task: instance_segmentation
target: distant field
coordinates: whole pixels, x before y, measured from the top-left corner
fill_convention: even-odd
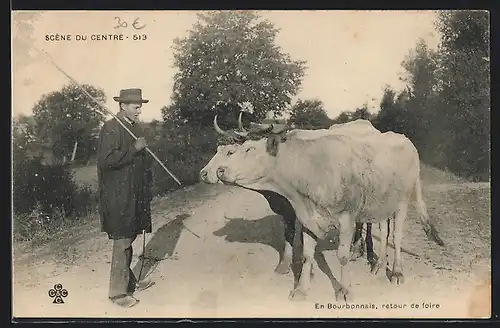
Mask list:
[[[97,190],[97,168],[95,164],[91,165],[79,167],[76,167],[72,169],[74,179],[77,184],[82,187],[87,186],[93,190]]]
[[[459,177],[451,173],[440,170],[422,163],[421,166],[421,177],[424,183],[429,184],[443,184],[467,182],[466,180]],[[97,189],[97,169],[95,164],[81,167],[76,167],[72,169],[76,183],[81,186],[87,186],[95,190]]]

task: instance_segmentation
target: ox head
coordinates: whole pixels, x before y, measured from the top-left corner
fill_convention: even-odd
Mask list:
[[[280,143],[286,141],[286,133],[290,127],[282,122],[274,121],[260,124],[251,122],[249,130],[245,130],[241,123],[241,113],[238,121],[240,131],[234,132],[242,139],[247,139],[242,144],[235,148],[231,149],[230,156],[226,156],[223,160],[217,162],[216,175],[218,180],[225,184],[236,185],[251,188],[257,188],[266,183],[267,179],[274,166]],[[211,167],[213,171],[215,165]]]
[[[228,145],[218,145],[216,153],[211,159],[207,165],[200,170],[200,180],[205,183],[211,184],[222,183],[219,179],[216,173],[217,169],[221,166],[225,164],[226,162],[234,153],[240,146],[240,144],[230,144]]]
[[[224,164],[228,159],[240,146],[247,138],[248,132],[243,127],[241,120],[242,113],[241,111],[238,119],[239,131],[235,130],[225,131],[220,128],[217,122],[217,115],[215,115],[213,123],[216,132],[228,138],[234,143],[226,145],[218,145],[216,154],[211,159],[207,165],[200,170],[200,181],[211,184],[222,183],[217,176],[216,172],[217,168]]]
[[[267,143],[264,138],[259,140],[248,140],[238,147],[216,170],[217,178],[223,183],[229,185],[235,185],[249,188],[258,189],[267,182],[267,178],[272,171],[275,163],[276,157],[271,155],[268,151]]]

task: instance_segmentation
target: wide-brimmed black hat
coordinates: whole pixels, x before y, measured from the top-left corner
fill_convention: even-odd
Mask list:
[[[118,102],[129,103],[147,103],[150,101],[142,98],[142,90],[137,88],[132,88],[130,89],[124,89],[120,90],[120,93],[118,97],[113,97],[114,100]]]

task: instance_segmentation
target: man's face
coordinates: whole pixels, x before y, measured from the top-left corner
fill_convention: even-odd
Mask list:
[[[138,122],[139,120],[139,116],[141,113],[142,104],[138,103],[125,103],[121,105],[121,107],[125,115],[126,116],[131,120]]]

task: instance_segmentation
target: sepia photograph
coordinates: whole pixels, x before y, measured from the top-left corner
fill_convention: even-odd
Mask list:
[[[11,11],[12,277],[12,318],[179,319],[271,318],[456,319],[491,317],[490,14],[487,10],[391,10],[55,11],[18,11]]]

